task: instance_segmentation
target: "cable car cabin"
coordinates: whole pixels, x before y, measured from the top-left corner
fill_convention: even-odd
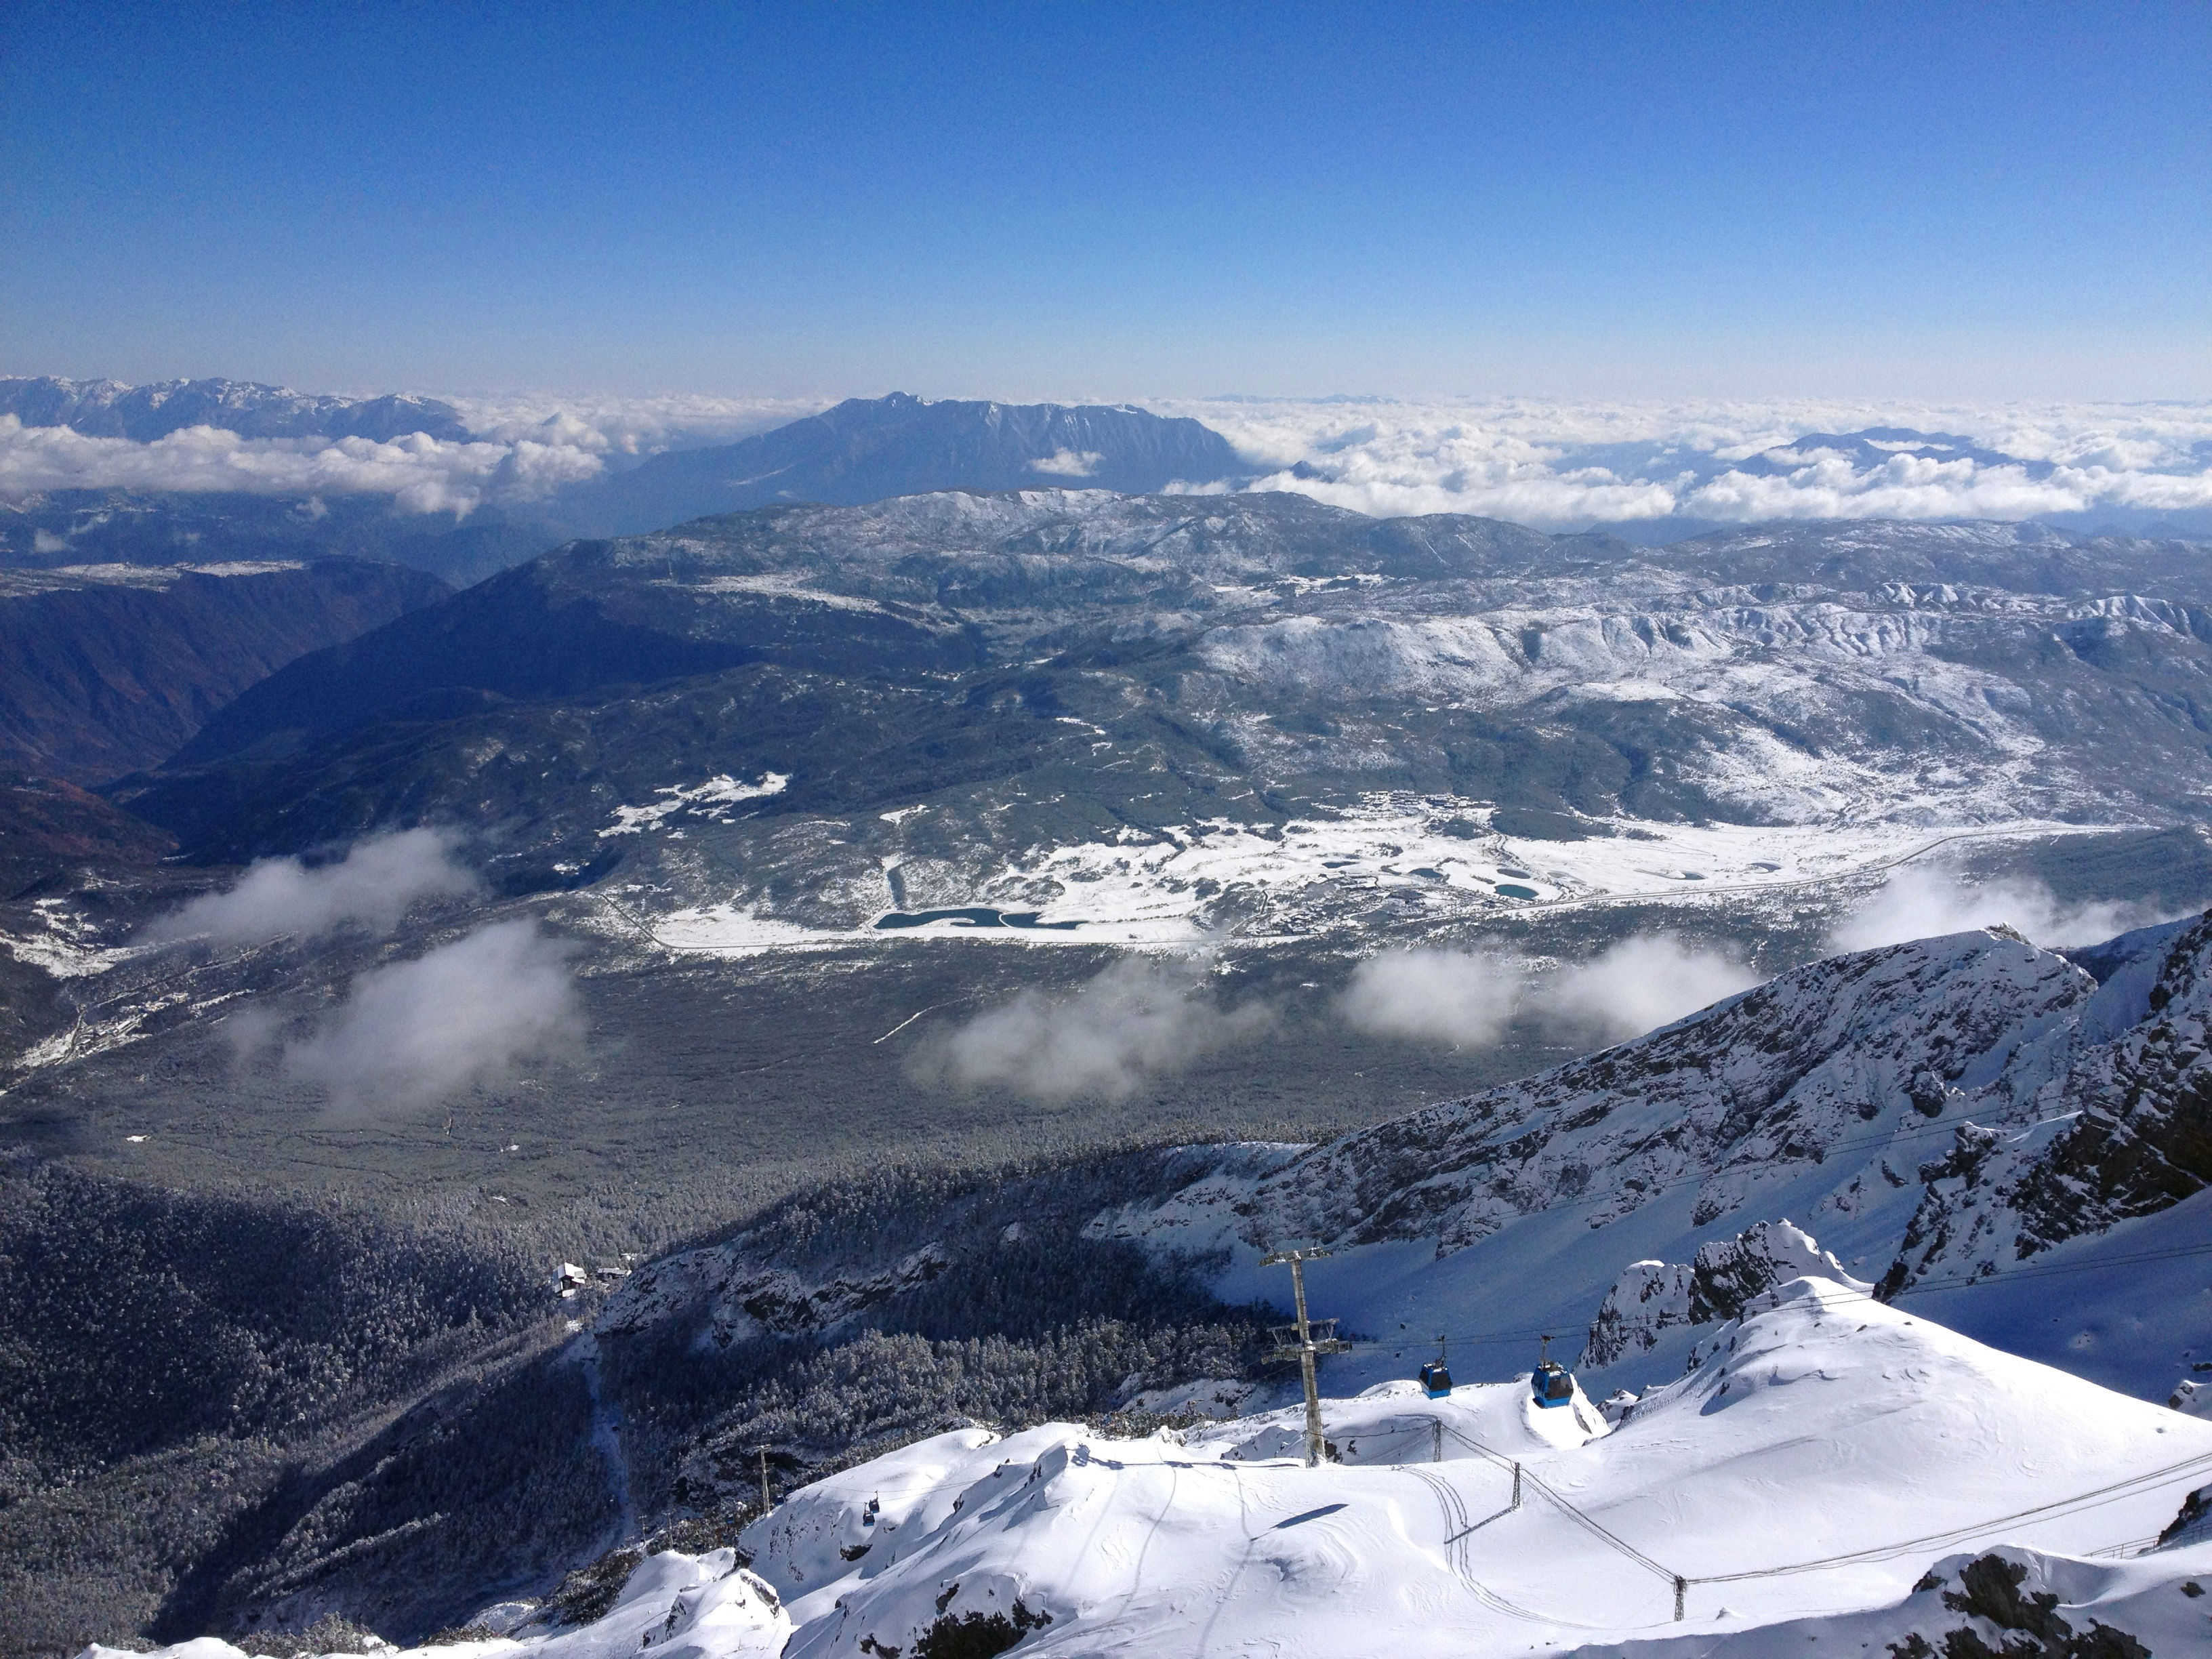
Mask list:
[[[1424,1363],[1419,1369],[1419,1381],[1426,1396],[1431,1400],[1449,1397],[1454,1386],[1449,1368],[1443,1361]]]
[[[1576,1384],[1571,1373],[1557,1363],[1545,1360],[1534,1370],[1530,1380],[1533,1396],[1537,1406],[1548,1408],[1567,1406],[1572,1401]]]

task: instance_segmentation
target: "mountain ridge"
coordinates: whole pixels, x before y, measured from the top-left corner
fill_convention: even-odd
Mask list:
[[[285,561],[81,566],[24,572],[0,571],[0,764],[91,785],[156,763],[193,736],[210,715],[298,656],[352,637],[446,597],[451,591],[433,575],[398,567],[343,559]]]
[[[69,427],[83,435],[149,442],[194,426],[210,426],[250,438],[362,438],[381,442],[417,433],[444,441],[466,441],[472,436],[456,409],[441,400],[409,394],[387,394],[368,398],[299,392],[289,388],[216,377],[132,385],[111,380],[78,380],[39,376],[0,378],[0,417],[12,416],[28,427]]]
[[[850,398],[824,411],[731,445],[672,449],[598,480],[570,486],[555,499],[556,511],[586,531],[632,535],[700,518],[787,502],[853,505],[924,491],[1011,489],[1065,480],[1136,495],[1248,476],[1254,471],[1218,434],[1188,417],[1162,417],[1133,407],[922,399],[896,392],[878,399]]]

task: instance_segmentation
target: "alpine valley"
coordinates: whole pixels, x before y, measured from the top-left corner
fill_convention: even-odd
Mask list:
[[[7,504],[0,814],[0,1647],[10,1654],[431,1652],[453,1658],[1031,1653],[2168,1655],[2212,1644],[2212,545],[2001,522],[1784,521],[1647,544],[1458,515],[1379,520],[1250,483],[1261,469],[1202,424],[1124,408],[928,403],[893,396],[466,507],[207,490],[45,491]],[[8,422],[106,441],[497,447],[428,399],[324,400],[234,384],[8,383]],[[1306,1298],[1344,1341],[1320,1361],[1320,1459],[1284,1340],[1293,1245]],[[1544,1354],[1572,1371],[1548,1401],[1529,1378]]]

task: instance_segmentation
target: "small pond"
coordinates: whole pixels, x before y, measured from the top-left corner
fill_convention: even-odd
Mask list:
[[[1009,912],[985,907],[962,907],[930,909],[914,913],[895,911],[880,917],[873,926],[878,929],[899,929],[916,927],[944,921],[963,927],[1009,927],[1072,932],[1084,925],[1079,920],[1044,923],[1039,912]]]

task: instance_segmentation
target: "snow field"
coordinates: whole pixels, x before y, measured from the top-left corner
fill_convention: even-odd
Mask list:
[[[1025,1607],[1054,1613],[1024,1652],[1504,1654],[1876,1607],[1902,1599],[1935,1558],[2004,1540],[2083,1555],[2157,1533],[2212,1463],[2212,1427],[1993,1351],[1828,1281],[1800,1279],[1771,1295],[1702,1370],[1655,1394],[1611,1434],[1591,1432],[1595,1412],[1538,1411],[1521,1382],[1464,1387],[1438,1403],[1398,1382],[1325,1407],[1328,1432],[1346,1462],[1309,1471],[1295,1460],[1295,1410],[1128,1443],[1054,1425],[998,1440],[974,1430],[924,1443],[809,1487],[745,1536],[761,1572],[792,1599],[795,1659],[908,1643],[949,1608]],[[1673,1622],[1673,1585],[1583,1524],[1547,1491],[1665,1570],[1689,1578],[1686,1621]],[[2142,1484],[2071,1508],[2061,1500],[2140,1477]],[[1524,1465],[1523,1502],[1511,1508],[1511,1473],[1497,1460]]]
[[[718,775],[696,786],[672,785],[657,789],[655,794],[670,797],[667,800],[644,805],[619,805],[613,810],[614,824],[598,832],[599,839],[662,829],[668,817],[687,810],[704,811],[711,822],[722,817],[720,810],[744,801],[780,794],[788,784],[791,775],[770,771],[757,784],[747,784],[729,775]]]
[[[1266,924],[1238,930],[1241,943],[1286,942],[1330,928],[1328,916],[1298,913],[1364,896],[1402,902],[1409,921],[1489,918],[1620,901],[1681,902],[1861,880],[1953,846],[2100,831],[2096,828],[2033,820],[1943,828],[1886,821],[1782,826],[1614,823],[1615,834],[1570,842],[1519,840],[1486,831],[1473,838],[1448,830],[1486,819],[1489,805],[1473,801],[1376,798],[1337,814],[1291,822],[1276,840],[1227,819],[1171,827],[1156,840],[1127,830],[1118,841],[1030,848],[954,900],[908,909],[973,905],[1036,913],[1040,927],[980,927],[950,917],[898,929],[811,927],[778,920],[738,901],[678,908],[650,920],[653,940],[668,950],[742,957],[775,950],[836,948],[898,939],[962,938],[1022,945],[1193,948],[1227,942],[1210,918],[1218,896],[1241,889],[1259,893],[1269,906]],[[665,808],[625,808],[623,832],[658,827]],[[1025,899],[1042,885],[1059,889],[1051,898]]]
[[[1807,1639],[1874,1633],[1942,1610],[1912,1591],[1931,1564],[2005,1544],[2066,1599],[2117,1617],[2159,1594],[2154,1627],[2194,1630],[2179,1583],[2212,1566],[2212,1546],[2197,1545],[2120,1564],[2090,1557],[2154,1537],[2212,1471],[2212,1425],[1981,1346],[1833,1281],[1806,1277],[1777,1288],[1709,1340],[1706,1364],[1644,1399],[1610,1432],[1586,1400],[1542,1411],[1521,1380],[1464,1386],[1438,1402],[1402,1381],[1323,1403],[1327,1434],[1342,1460],[1309,1469],[1298,1459],[1296,1407],[1130,1441],[1056,1423],[1003,1436],[976,1426],[936,1436],[815,1482],[745,1531],[753,1571],[737,1571],[730,1553],[649,1557],[606,1618],[576,1631],[415,1650],[458,1659],[610,1659],[648,1650],[692,1659],[777,1653],[792,1659],[908,1652],[944,1621],[1001,1621],[1027,1654],[1489,1656],[1590,1648],[1665,1656],[1801,1652]],[[207,1641],[167,1650],[170,1659],[235,1659],[236,1649]],[[1675,1573],[1686,1578],[1686,1619],[1674,1619]]]

